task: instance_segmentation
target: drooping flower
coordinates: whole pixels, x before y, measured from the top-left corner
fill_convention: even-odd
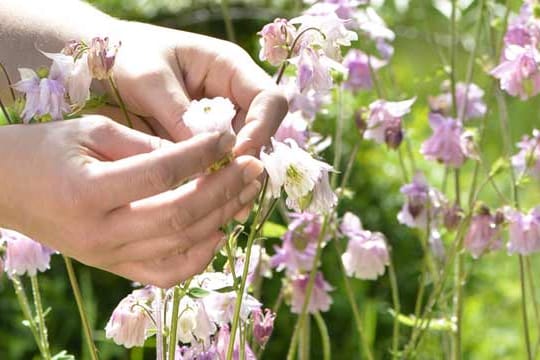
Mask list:
[[[504,58],[500,64],[491,71],[491,75],[500,80],[500,84],[501,88],[513,96],[519,96],[521,100],[525,100],[540,93],[540,72],[539,68],[540,54],[536,48],[529,46],[524,47],[515,45],[509,45],[504,52]]]
[[[390,43],[394,41],[395,37],[395,33],[389,29],[384,21],[377,13],[373,7],[369,6],[355,13],[355,20],[360,31],[361,31],[374,41],[381,57],[386,60],[390,59],[394,52],[394,48]]]
[[[217,97],[212,99],[204,98],[200,100],[193,100],[186,111],[183,116],[183,122],[191,131],[195,135],[210,132],[217,132],[222,133],[229,132],[233,133],[232,125],[232,121],[236,113],[233,103],[228,99],[221,97]]]
[[[260,346],[265,346],[269,339],[273,331],[276,314],[269,309],[265,309],[264,313],[259,309],[252,312],[253,320],[253,333],[254,337]]]
[[[477,258],[487,252],[499,249],[502,245],[500,235],[502,234],[496,217],[491,214],[488,208],[482,207],[477,215],[473,216],[469,229],[464,240],[464,247],[471,253],[474,258]]]
[[[265,248],[258,244],[254,244],[252,247],[248,271],[246,282],[249,285],[259,276],[270,278],[272,277],[270,258],[267,253]],[[246,256],[245,251],[238,247],[235,262],[235,274],[243,274],[245,264]]]
[[[487,107],[484,101],[483,102],[484,91],[474,83],[466,84],[460,82],[456,84],[456,101],[458,114],[460,117],[463,113],[463,120],[468,120],[481,117],[486,113]],[[452,113],[452,95],[449,89],[442,94],[429,99],[430,107],[433,112],[437,112],[447,116]],[[448,84],[444,83],[443,87],[448,89]]]
[[[315,159],[308,153],[300,148],[294,141],[278,142],[272,139],[273,151],[268,154],[261,150],[260,157],[269,176],[269,183],[272,197],[279,198],[282,187],[287,194],[286,204],[290,208],[296,211],[306,211],[318,213],[327,211],[337,203],[337,197],[332,191],[328,182],[328,172],[333,170],[332,166]]]
[[[321,229],[321,220],[320,216],[306,212],[295,214],[290,215],[293,220],[289,225],[288,230],[284,235],[282,239],[283,243],[281,247],[275,247],[276,253],[271,259],[271,265],[279,271],[286,269],[288,274],[293,274],[311,269],[313,265],[317,246],[317,242]]]
[[[224,293],[214,291],[202,299],[210,320],[221,326],[221,325],[231,323],[233,319],[235,306],[237,299],[237,293],[233,291]],[[245,293],[241,303],[240,318],[244,321],[246,321],[251,313],[255,310],[261,308],[261,303],[251,295]],[[222,287],[227,285],[223,284]]]
[[[294,140],[298,146],[305,149],[306,147],[309,135],[308,126],[308,122],[299,110],[298,112],[288,113],[283,120],[280,125],[274,136],[275,139],[280,142],[285,142],[285,140],[290,139]]]
[[[302,92],[301,93],[298,87],[296,78],[284,78],[282,81],[283,87],[289,103],[289,109],[290,113],[294,113],[298,112],[307,120],[312,121],[315,117],[315,115],[321,111],[323,105],[329,102],[329,94],[312,89]]]
[[[129,348],[136,346],[143,346],[149,330],[151,326],[151,321],[147,311],[153,299],[151,291],[144,291],[136,290],[121,300],[115,309],[105,328],[105,334],[108,339],[112,339],[117,344]]]
[[[328,311],[332,303],[332,299],[328,293],[329,291],[333,290],[332,286],[326,282],[321,272],[317,272],[308,305],[307,311],[312,314],[319,311],[324,312]],[[302,274],[295,277],[291,280],[292,289],[291,302],[291,311],[297,314],[301,313],[305,299],[307,286],[309,281],[309,274]]]
[[[390,102],[383,100],[377,100],[369,105],[369,115],[367,121],[367,128],[364,134],[364,139],[371,139],[381,144],[385,143],[391,148],[397,148],[400,144],[403,138],[403,132],[401,123],[403,116],[410,112],[412,106],[416,99],[416,98],[398,102]]]
[[[333,83],[331,72],[331,67],[335,64],[332,61],[319,51],[315,50],[310,47],[305,47],[300,52],[299,56],[290,61],[297,67],[297,76],[296,80],[297,86],[301,93],[304,93],[310,90],[313,90],[317,92],[326,93],[332,89]]]
[[[398,215],[398,221],[403,224],[415,228],[419,228],[425,230],[429,219],[429,225],[433,226],[438,220],[437,218],[445,201],[443,195],[435,189],[430,187],[422,173],[418,172],[414,177],[412,183],[402,186],[400,192],[405,195],[407,199]]]
[[[228,325],[223,325],[218,332],[216,338],[216,348],[218,356],[219,356],[216,360],[226,359],[231,336],[230,329]],[[234,343],[232,360],[240,360],[240,349],[241,343],[239,334],[236,334]],[[245,346],[244,350],[245,360],[256,360],[256,357],[253,351],[249,346],[248,342],[245,342]]]
[[[210,338],[217,330],[216,325],[211,321],[204,304],[203,300],[194,300],[185,296],[181,300],[179,306],[179,312],[177,332],[178,340],[185,344],[194,343],[200,343],[208,346],[210,343]],[[168,315],[172,315],[172,308],[171,311]],[[173,321],[172,317],[170,321],[171,323]]]
[[[350,212],[346,212],[343,217],[341,221],[339,229],[342,234],[348,237],[353,237],[357,235],[363,231],[363,227],[361,221],[359,217]]]
[[[114,65],[116,56],[121,43],[111,46],[109,44],[109,38],[105,37],[105,38],[96,37],[92,39],[88,52],[88,65],[93,78],[100,80],[107,79],[110,75]]]
[[[0,229],[0,238],[6,247],[6,251],[4,261],[4,270],[9,276],[16,275],[23,275],[28,274],[30,277],[36,275],[38,271],[43,272],[50,268],[50,257],[55,251],[33,240],[22,234],[12,230],[4,229]]]
[[[527,213],[523,213],[511,208],[505,208],[505,216],[509,224],[509,233],[508,252],[512,254],[516,253],[522,255],[529,255],[540,250],[540,207],[536,207]]]
[[[324,16],[330,13],[334,13],[341,19],[346,21],[344,25],[349,29],[355,29],[357,26],[354,17],[358,9],[356,8],[360,5],[365,3],[365,1],[347,0],[323,0],[325,1],[316,2],[309,8],[305,12],[305,14],[310,15]]]
[[[527,135],[523,137],[522,141],[517,144],[517,145],[520,150],[516,155],[512,156],[511,161],[512,165],[520,176],[524,174],[529,174],[535,178],[540,180],[540,130],[534,128],[531,138]]]
[[[351,49],[344,58],[343,65],[348,71],[347,79],[344,84],[345,88],[355,92],[362,90],[368,90],[372,88],[373,82],[371,71],[375,72],[386,64],[385,62],[373,56],[368,55],[357,49]]]
[[[471,154],[460,122],[452,118],[445,117],[437,113],[431,113],[429,116],[430,125],[433,131],[433,135],[423,143],[420,151],[428,160],[435,160],[451,167],[459,168]]]
[[[261,61],[266,61],[275,66],[280,64],[287,59],[291,47],[296,35],[296,29],[285,19],[277,18],[271,23],[264,26],[258,34],[261,36],[260,40],[261,50],[259,56]]]

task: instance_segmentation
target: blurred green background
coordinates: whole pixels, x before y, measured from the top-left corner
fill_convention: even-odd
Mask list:
[[[378,11],[397,35],[395,55],[390,66],[383,69],[380,76],[391,101],[417,96],[418,100],[411,115],[406,118],[407,135],[412,141],[413,151],[417,153],[421,143],[430,133],[427,123],[427,95],[438,95],[441,82],[447,78],[444,59],[448,59],[449,21],[437,8],[444,8],[446,1],[397,0],[384,2]],[[465,359],[516,359],[525,358],[520,311],[520,294],[517,258],[509,256],[503,250],[475,261],[466,256],[467,283],[465,289],[465,303],[463,345]],[[403,182],[396,153],[369,142],[363,142],[355,163],[350,185],[353,194],[340,205],[340,212],[352,211],[361,217],[365,228],[383,232],[391,243],[398,280],[403,314],[413,313],[422,258],[422,252],[418,234],[399,224],[396,215],[403,201],[398,190]],[[94,5],[113,16],[226,38],[220,1],[140,0],[90,0]],[[97,270],[78,265],[77,270],[86,304],[97,332],[98,346],[103,359],[140,359],[146,351],[146,358],[152,358],[152,349],[127,351],[104,339],[103,329],[114,307],[131,290],[130,282]],[[86,358],[79,318],[61,258],[55,255],[51,270],[41,277],[45,305],[53,308],[48,318],[49,334],[54,352],[65,349],[79,358]],[[388,278],[387,274],[375,282],[353,280],[355,295],[363,315],[366,331],[379,359],[388,359],[393,319],[388,310],[392,307]],[[334,288],[332,309],[323,315],[331,332],[333,359],[359,359],[354,325],[338,271],[337,257],[332,246],[325,250],[323,265],[325,275]],[[256,32],[276,17],[295,17],[301,7],[300,1],[230,1],[230,10],[239,44],[251,53],[258,62],[259,47]],[[0,281],[0,359],[31,359],[36,353],[30,331],[21,325],[22,315],[17,306],[12,286],[4,276]],[[526,102],[508,99],[513,143],[540,124],[537,98]],[[463,8],[459,22],[460,44],[458,59],[458,80],[463,80],[477,14],[477,1],[459,1]],[[496,104],[490,99],[486,141],[483,153],[482,179],[493,162],[502,155],[502,141]],[[284,359],[295,319],[283,306],[264,359]],[[375,93],[365,92],[355,97],[348,95],[345,99],[346,108],[345,155],[359,139],[354,126],[353,111],[375,99]],[[448,353],[446,337],[437,332],[429,332],[421,346],[420,359],[445,359]],[[494,64],[489,39],[484,36],[480,43],[473,81],[488,89],[493,81],[485,75],[484,66]],[[521,189],[525,209],[540,203],[540,186],[532,181]],[[426,162],[416,155],[417,164],[428,174],[433,185],[441,186],[445,169]],[[335,109],[330,106],[327,114],[318,117],[316,127],[321,133],[330,134],[334,131]],[[262,301],[268,306],[273,306],[280,284],[279,276],[265,283]],[[491,206],[501,205],[491,187],[486,187],[481,199]],[[533,344],[537,344],[538,326],[531,306],[529,314]],[[509,198],[508,175],[502,174],[494,180]],[[486,29],[500,37],[501,23],[496,21],[486,21]],[[463,170],[465,179],[463,187],[467,190],[473,165],[470,161]],[[319,359],[318,334],[314,329],[312,359]],[[504,13],[502,5],[489,1],[491,14]],[[368,41],[362,38],[354,46],[369,49]],[[407,339],[409,329],[402,327],[402,345]],[[533,256],[533,271],[538,270],[539,260]],[[519,9],[520,1],[509,1],[514,10]],[[278,240],[272,239],[268,243],[269,250]],[[276,69],[262,65],[272,74]],[[444,243],[448,249],[451,237]],[[326,159],[332,159],[331,149]]]

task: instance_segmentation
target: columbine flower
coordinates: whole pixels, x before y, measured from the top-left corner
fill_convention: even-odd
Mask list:
[[[529,213],[522,213],[516,210],[507,208],[505,211],[505,216],[509,223],[509,236],[508,249],[509,253],[517,253],[521,255],[528,255],[540,250],[540,207],[532,209]]]
[[[478,258],[483,254],[489,251],[496,250],[501,247],[500,228],[495,216],[491,215],[489,209],[485,207],[482,207],[477,215],[473,216],[468,232],[464,240],[464,247],[471,253],[474,258]]]
[[[107,338],[112,339],[117,344],[129,348],[136,346],[143,346],[149,329],[152,324],[147,312],[154,297],[149,296],[152,292],[136,290],[120,301],[115,309],[105,328],[105,334]]]
[[[349,29],[353,29],[357,27],[357,25],[354,19],[354,15],[356,14],[358,5],[366,3],[364,1],[346,0],[326,0],[314,3],[305,13],[308,15],[314,15],[323,16],[331,13],[335,13],[339,18],[346,21],[344,25]]]
[[[436,217],[440,211],[444,200],[443,195],[438,191],[430,187],[427,183],[425,178],[422,173],[417,173],[414,177],[412,183],[402,186],[401,193],[405,195],[407,199],[398,215],[399,222],[410,227],[416,228],[425,229],[428,223],[428,216],[430,225],[432,225],[437,221]]]
[[[232,121],[236,113],[233,103],[228,99],[221,97],[215,97],[217,98],[209,99],[205,98],[200,100],[193,100],[186,111],[183,116],[183,122],[191,131],[195,135],[208,132],[217,132],[222,133],[229,132],[233,133],[232,125]]]
[[[329,102],[329,95],[325,93],[319,92],[312,89],[302,92],[299,91],[296,78],[285,78],[281,81],[284,86],[284,91],[289,102],[289,109],[290,113],[294,113],[299,112],[305,119],[310,121],[314,119],[316,114],[321,111],[321,109],[324,104]]]
[[[107,79],[110,75],[115,62],[116,55],[121,44],[120,42],[112,47],[109,46],[109,41],[108,37],[102,38],[97,37],[92,39],[88,52],[88,65],[93,78],[100,80]]]
[[[178,338],[181,342],[186,344],[193,343],[201,343],[207,345],[210,343],[210,337],[215,333],[217,329],[214,323],[211,321],[204,304],[203,300],[194,300],[188,297],[183,297],[180,302],[179,307],[179,313],[177,333]],[[172,308],[171,311],[168,315],[172,315]]]
[[[522,47],[515,45],[510,45],[505,49],[504,58],[500,64],[491,71],[491,75],[500,80],[500,84],[501,88],[513,96],[519,96],[521,100],[525,100],[532,96],[537,95],[540,91],[540,72],[539,70],[540,54],[536,48],[529,46]]]
[[[236,292],[232,291],[227,293],[213,292],[203,298],[203,302],[207,311],[210,320],[219,325],[227,324],[232,322],[233,318],[235,305],[237,298]],[[246,321],[250,314],[255,310],[261,308],[261,303],[251,295],[245,293],[241,304],[240,317],[243,321]],[[222,287],[227,285],[223,284]]]
[[[227,358],[228,347],[230,342],[230,330],[228,325],[223,325],[217,334],[216,339],[216,349],[219,357],[216,359],[211,360],[223,359]],[[232,360],[240,360],[240,343],[241,343],[239,334],[237,332],[235,339]],[[256,357],[251,348],[249,347],[248,342],[245,342],[245,346],[244,350],[245,360],[256,360]]]
[[[306,46],[301,51],[298,57],[291,60],[292,63],[297,66],[298,70],[297,71],[298,75],[296,79],[297,86],[301,93],[305,93],[311,89],[317,92],[327,93],[332,89],[333,83],[331,72],[331,67],[338,68],[339,64],[332,61],[319,51]]]
[[[519,153],[513,156],[511,160],[513,166],[520,175],[527,173],[540,180],[540,130],[534,129],[532,133],[532,137],[524,136],[521,142],[517,145],[520,149]]]
[[[289,54],[289,50],[296,35],[296,30],[294,26],[290,25],[286,19],[277,18],[271,23],[264,26],[258,34],[261,36],[260,40],[261,50],[259,56],[261,61],[267,61],[272,65],[276,66],[286,60]]]
[[[34,241],[22,234],[8,229],[0,229],[0,237],[6,246],[6,250],[4,262],[4,270],[9,275],[22,275],[27,274],[31,276],[36,275],[37,272],[43,272],[50,268],[50,259],[54,251],[46,246]]]
[[[379,276],[384,274],[385,267],[389,262],[389,255],[385,239],[383,234],[369,231],[363,230],[360,218],[348,211],[343,218],[340,226],[340,230],[348,239],[348,244],[346,252],[342,255],[342,259],[347,275],[356,277],[362,279],[374,280]]]
[[[372,88],[373,84],[372,76],[370,68],[370,63],[373,72],[375,72],[386,64],[385,62],[375,57],[368,55],[357,49],[351,49],[344,58],[343,65],[348,71],[347,79],[344,84],[346,88],[352,91],[367,90]]]
[[[308,126],[308,122],[300,112],[296,112],[292,113],[288,113],[281,123],[278,129],[274,135],[275,139],[280,142],[285,142],[285,140],[290,139],[294,140],[298,146],[305,149],[306,147],[309,135]]]
[[[403,116],[410,112],[412,106],[416,99],[416,97],[408,100],[397,102],[390,102],[383,100],[378,100],[370,104],[369,109],[369,115],[367,121],[367,128],[364,134],[364,139],[372,139],[380,144],[385,143],[390,147],[396,149],[400,144],[403,137],[403,132],[401,124]]]
[[[288,141],[284,143],[277,142],[272,138],[273,152],[268,154],[262,151],[260,157],[264,165],[269,176],[269,181],[271,193],[273,197],[278,198],[281,193],[281,188],[283,187],[288,196],[286,202],[288,207],[296,211],[306,211],[318,213],[327,211],[337,203],[337,197],[332,191],[328,182],[328,172],[333,170],[332,166],[317,160],[303,150],[293,141]]]
[[[370,38],[375,41],[377,49],[382,57],[387,60],[391,58],[394,52],[393,46],[389,44],[396,38],[394,32],[388,28],[384,21],[371,6],[359,11],[355,15],[355,20],[358,25],[358,28]]]
[[[463,132],[462,126],[460,122],[452,118],[448,118],[436,113],[431,113],[429,116],[430,125],[433,131],[433,135],[423,143],[420,151],[427,159],[436,160],[448,166],[458,168],[465,162],[466,158],[472,155]]]
[[[312,268],[315,256],[318,238],[320,234],[321,226],[321,220],[320,216],[306,212],[297,214],[291,214],[292,221],[289,225],[288,231],[284,234],[282,247],[275,247],[276,253],[271,259],[271,265],[279,271],[286,269],[288,274],[294,274],[301,271],[306,271]]]
[[[266,253],[266,249],[258,244],[254,244],[252,247],[248,271],[248,275],[246,281],[248,285],[252,284],[258,275],[268,278],[272,277],[270,258],[268,254]],[[238,247],[235,262],[235,274],[243,274],[245,264],[246,256],[245,252],[240,248]]]
[[[471,83],[468,85],[460,82],[456,84],[456,100],[458,115],[463,114],[463,120],[467,120],[475,118],[481,117],[487,112],[487,107],[484,101],[483,102],[484,91],[475,84]],[[452,113],[452,96],[450,90],[449,90],[440,95],[429,99],[430,107],[433,112],[437,112],[447,116]],[[443,85],[446,89],[449,85],[444,83]],[[464,109],[466,105],[466,111]]]
[[[321,272],[317,272],[312,290],[311,296],[309,300],[308,309],[307,309],[309,313],[315,313],[319,311],[324,312],[329,310],[332,300],[328,293],[329,291],[333,290],[332,286],[326,282]],[[309,279],[309,275],[299,275],[291,280],[292,290],[291,307],[291,311],[297,314],[301,313],[303,305],[305,299],[306,291]]]
[[[259,309],[252,312],[253,320],[253,334],[256,340],[263,348],[268,341],[273,331],[276,314],[269,309],[265,309],[264,313]]]

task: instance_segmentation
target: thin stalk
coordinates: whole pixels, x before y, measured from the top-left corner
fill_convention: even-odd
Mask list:
[[[133,129],[133,124],[130,117],[125,104],[121,96],[115,81],[112,75],[111,74],[108,78],[109,83],[114,95],[116,101],[120,107],[124,117],[129,127]]]
[[[224,21],[226,29],[227,37],[228,41],[235,42],[236,40],[235,33],[233,24],[229,11],[229,7],[228,0],[222,0],[220,1],[221,5],[221,8]]]
[[[337,97],[337,109],[336,130],[334,139],[335,147],[334,151],[333,167],[335,170],[339,169],[342,154],[343,144],[343,95],[343,89],[340,83],[336,91]],[[337,185],[338,173],[336,172],[332,174],[331,184],[333,188]]]
[[[452,106],[454,115],[457,116],[456,86],[456,68],[457,46],[457,21],[456,17],[457,13],[457,0],[452,0],[451,3],[451,43],[450,66],[451,95],[452,97]]]
[[[6,80],[8,83],[8,85],[12,99],[15,103],[16,99],[15,93],[12,86],[12,82],[5,66],[0,62],[0,68],[2,71]]]
[[[8,112],[1,99],[0,100],[0,108],[2,111],[9,125],[10,124],[11,126],[12,122]]]
[[[311,322],[311,318],[309,314],[306,317],[304,324],[301,331],[302,333],[299,343],[299,360],[310,360],[310,344]]]
[[[163,305],[163,290],[159,288],[157,297],[155,307],[156,305],[156,327],[157,331],[156,336],[156,356],[157,360],[164,360],[164,356],[166,352],[164,348],[166,345],[163,338],[163,313],[162,309]]]
[[[51,356],[49,347],[47,331],[40,293],[39,288],[39,284],[38,280],[37,275],[30,276],[35,308],[38,321],[38,330],[40,335],[40,339],[43,347],[44,353],[44,358],[48,360],[51,359]]]
[[[536,323],[538,327],[538,339],[540,339],[540,311],[538,305],[538,301],[535,290],[535,285],[533,275],[531,268],[530,258],[526,256],[525,261],[525,266],[527,273],[527,277],[529,281],[529,290],[531,294],[531,298],[533,303],[533,308],[535,316]],[[537,352],[537,344],[534,351],[533,358],[536,358]],[[537,343],[538,345],[538,340]]]
[[[409,174],[406,167],[403,157],[402,150],[403,149],[399,148],[397,150],[398,158],[403,176],[404,182],[405,184],[409,182]]]
[[[452,358],[455,360],[461,359],[462,350],[461,349],[462,324],[463,308],[463,288],[464,254],[461,248],[458,248],[457,253],[457,258],[455,266],[455,275],[454,284],[455,290],[453,302],[454,304],[454,317],[456,320],[456,331],[451,334],[453,334],[452,351]],[[460,182],[459,169],[455,169],[454,173],[455,177],[455,193],[456,205],[460,206],[461,201],[460,190]]]
[[[180,302],[182,298],[185,294],[185,289],[189,288],[189,285],[192,279],[188,279],[185,283],[183,287],[181,287],[178,285],[174,287],[173,294],[173,302],[171,326],[169,333],[168,356],[168,360],[175,360],[176,356],[175,352],[176,352],[177,335],[179,312]]]
[[[393,304],[396,315],[394,318],[393,328],[392,349],[392,354],[393,358],[397,358],[398,356],[399,343],[400,333],[400,324],[398,316],[401,312],[401,307],[399,297],[399,290],[393,262],[390,258],[388,272],[390,283]]]
[[[82,299],[82,295],[79,287],[77,278],[74,271],[72,262],[70,258],[66,256],[63,256],[68,276],[76,302],[84,333],[86,342],[89,350],[90,356],[92,360],[97,360],[98,358],[97,352],[87,314]]]
[[[27,322],[37,345],[42,356],[45,358],[45,351],[43,347],[34,317],[33,317],[28,298],[19,277],[17,276],[12,276],[11,280],[12,280],[14,288],[20,307]]]
[[[313,314],[315,320],[321,336],[321,342],[323,350],[323,360],[330,360],[331,356],[331,344],[328,329],[324,320],[320,313],[316,312],[317,313]]]
[[[524,256],[520,255],[519,258],[520,280],[521,294],[522,319],[524,328],[525,339],[527,352],[527,358],[531,360],[533,359],[532,355],[530,337],[529,331],[527,310],[526,301],[526,290],[525,286],[526,278],[524,268]]]

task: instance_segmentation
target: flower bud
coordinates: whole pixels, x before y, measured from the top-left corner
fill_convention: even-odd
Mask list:
[[[89,48],[88,59],[88,65],[93,78],[100,80],[106,79],[111,73],[115,60],[116,55],[121,44],[120,42],[111,48],[109,45],[109,39],[97,37],[93,39]]]
[[[455,204],[451,206],[447,205],[443,211],[443,222],[445,227],[450,231],[452,231],[456,229],[459,225],[462,219],[462,211],[461,207]]]
[[[264,316],[261,309],[255,309],[252,314],[254,321],[254,325],[253,330],[255,339],[261,346],[265,346],[271,335],[273,331],[275,317],[276,315],[269,309],[265,309]]]
[[[389,148],[393,149],[397,149],[401,143],[403,139],[403,131],[401,125],[401,119],[394,119],[391,123],[387,125],[384,135],[386,144]]]

